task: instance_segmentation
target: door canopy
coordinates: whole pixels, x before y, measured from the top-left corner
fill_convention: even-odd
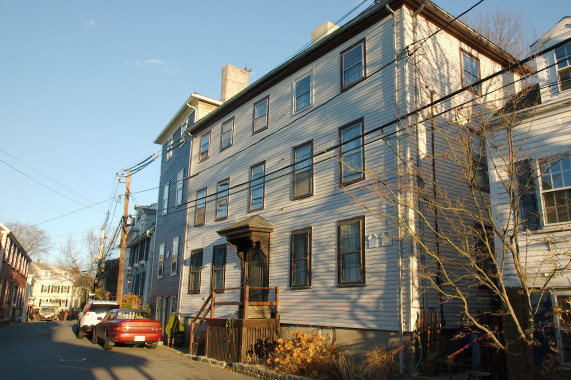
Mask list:
[[[258,245],[263,254],[267,256],[269,252],[270,236],[271,232],[274,230],[274,226],[262,217],[259,215],[254,215],[230,226],[217,231],[218,235],[226,237],[228,243],[237,247],[237,254],[243,262],[244,260],[244,253],[254,246]]]

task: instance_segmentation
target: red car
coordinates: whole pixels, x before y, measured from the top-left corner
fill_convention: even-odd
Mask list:
[[[111,350],[116,343],[132,345],[145,345],[152,349],[156,348],[162,335],[161,323],[153,318],[152,313],[144,309],[113,309],[107,313],[103,319],[93,328],[92,341],[94,343],[104,342],[104,350]]]

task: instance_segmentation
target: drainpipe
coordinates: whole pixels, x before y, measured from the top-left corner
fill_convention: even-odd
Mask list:
[[[414,88],[414,109],[418,109],[420,101],[420,93],[418,73],[416,69],[417,65],[417,54],[415,50],[412,58],[413,62]],[[417,147],[416,152],[416,163],[418,172],[420,173],[422,168],[422,164],[420,148],[419,118],[419,114],[415,114]],[[413,42],[417,41],[417,29],[418,21],[417,16],[425,8],[425,2],[424,0],[420,7],[412,14],[413,30]],[[425,291],[426,287],[426,280],[421,277],[422,295],[422,307],[425,311],[427,308],[427,296]],[[419,224],[421,238],[424,238],[424,224],[420,219]],[[418,206],[420,213],[424,211],[423,205],[419,197]],[[421,265],[425,267],[425,255],[420,255]],[[418,178],[418,185],[421,186],[421,182],[421,178]],[[418,247],[415,245],[416,253],[418,258]],[[426,137],[426,131],[425,133],[425,139]]]
[[[396,151],[397,157],[396,161],[397,169],[397,210],[399,223],[398,234],[398,253],[399,283],[398,292],[397,290],[399,316],[398,319],[399,346],[403,346],[403,305],[402,296],[403,278],[402,267],[403,245],[403,234],[400,222],[402,215],[402,208],[400,204],[402,198],[400,178],[400,141],[399,137],[401,133],[398,130],[398,123],[394,126],[397,130],[396,137]],[[397,32],[396,13],[390,7],[388,3],[384,6],[388,12],[392,14],[393,22],[393,45],[395,64],[394,86],[396,114],[399,115],[399,111],[398,82],[398,66],[396,44],[397,46]],[[402,349],[399,353],[399,368],[400,374],[404,374],[404,353]]]
[[[177,307],[177,314],[180,315],[182,296],[182,282],[184,277],[183,270],[184,266],[184,262],[186,258],[186,248],[188,243],[189,235],[189,217],[188,208],[189,203],[187,198],[186,207],[186,223],[184,243],[183,251],[180,268],[178,272],[179,278],[178,296]],[[188,135],[189,144],[190,144],[189,148],[188,175],[187,194],[190,194],[191,182],[190,177],[191,177],[193,146],[194,139],[192,134],[187,131],[184,132]],[[186,101],[186,105],[190,108],[194,110],[195,114],[194,119],[196,120],[198,116],[198,109],[187,102]],[[186,329],[187,331],[190,329]]]

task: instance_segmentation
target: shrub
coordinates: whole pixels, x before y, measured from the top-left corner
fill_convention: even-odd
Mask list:
[[[129,293],[123,298],[121,307],[129,309],[129,308],[133,308],[137,309],[142,307],[142,302],[140,298],[136,295]]]
[[[298,332],[289,334],[293,337],[289,340],[279,339],[276,342],[276,346],[266,362],[267,366],[279,372],[311,377],[318,378],[330,372],[332,364],[339,353],[335,345],[332,341],[332,337],[329,333],[327,339],[320,335],[314,335]]]
[[[360,367],[360,372],[364,378],[373,379],[388,379],[390,374],[390,368],[391,352],[387,350],[383,345],[376,346],[365,354],[365,359]]]
[[[182,334],[184,331],[184,325],[181,324],[179,319],[177,315],[173,312],[170,317],[168,322],[165,328],[165,333],[169,336],[177,335],[178,334]]]

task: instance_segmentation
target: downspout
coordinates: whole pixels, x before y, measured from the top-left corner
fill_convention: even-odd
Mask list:
[[[424,190],[424,186],[421,177],[422,164],[420,146],[419,118],[418,113],[415,118],[417,146],[416,153],[416,162],[418,174],[417,180],[419,189],[421,185]],[[419,109],[420,97],[419,81],[417,69],[417,54],[415,49],[412,59],[413,61],[414,89],[414,109]],[[425,8],[425,0],[421,5],[412,15],[412,20],[413,26],[412,30],[413,34],[413,43],[417,41],[417,36],[418,14]],[[423,277],[420,279],[422,290],[422,307],[425,311],[427,308],[427,296],[425,291],[426,287],[426,281]],[[421,239],[424,239],[424,224],[421,219],[419,221],[420,235]],[[419,196],[418,203],[418,208],[422,214],[424,208]],[[425,266],[425,255],[420,255],[421,264],[424,269]],[[419,257],[418,250],[418,245],[415,245],[416,254],[415,257]]]
[[[399,221],[398,238],[398,257],[399,279],[399,285],[397,293],[398,301],[398,321],[399,347],[403,345],[403,307],[402,294],[403,280],[402,265],[403,245],[402,241],[403,237],[402,229]],[[395,65],[394,86],[396,113],[398,117],[399,113],[398,80],[398,66],[396,45],[397,33],[396,13],[390,8],[389,4],[385,4],[385,7],[388,12],[392,14],[393,22],[393,45]],[[401,220],[402,215],[401,198],[402,200],[400,177],[400,146],[399,139],[400,133],[398,130],[398,123],[394,126],[397,130],[396,135],[396,144],[397,188],[397,206],[398,220]],[[399,350],[399,371],[401,375],[404,373],[404,350]]]
[[[188,243],[189,235],[189,216],[188,207],[189,203],[187,198],[185,233],[184,244],[179,275],[178,299],[177,306],[177,314],[180,315],[181,306],[182,302],[182,283],[184,276],[183,272],[184,266],[184,262],[186,259],[186,248]],[[193,135],[188,132],[188,126],[185,132],[188,136],[189,144],[189,154],[188,175],[187,194],[190,194],[191,185],[191,171],[192,167],[193,145],[194,140]],[[187,102],[185,103],[189,108],[193,109],[195,114],[194,120],[197,120],[198,116],[198,109]]]

